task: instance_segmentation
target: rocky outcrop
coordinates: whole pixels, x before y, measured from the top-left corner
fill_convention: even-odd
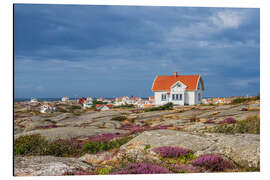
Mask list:
[[[230,159],[240,166],[249,167],[259,168],[260,156],[260,146],[259,144],[260,140],[259,135],[247,134],[232,135],[218,134],[199,134],[183,132],[171,130],[156,130],[145,132],[136,137],[126,144],[119,149],[126,149],[127,151],[131,149],[134,154],[133,156],[137,156],[136,151],[140,151],[141,147],[140,146],[150,146],[152,150],[152,148],[164,146],[176,146],[184,148],[189,149],[195,152],[195,155],[210,154],[220,154]]]
[[[40,130],[35,130],[27,132],[22,133],[15,135],[15,138],[17,138],[21,136],[36,134],[39,134],[49,140],[64,139],[69,139],[81,137],[87,137],[95,135],[103,134],[108,133],[115,133],[120,132],[118,133],[123,133],[128,132],[124,130],[108,129],[105,128],[101,129],[100,127],[100,129],[92,127],[57,127],[59,128],[55,128]]]
[[[92,170],[92,166],[79,160],[80,159],[70,158],[59,157],[47,156],[32,156],[20,157],[16,156],[14,160],[14,175],[17,176],[57,176],[62,175],[65,173],[75,171],[79,169],[79,170],[90,171]]]

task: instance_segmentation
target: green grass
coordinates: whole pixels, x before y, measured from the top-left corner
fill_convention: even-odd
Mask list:
[[[225,133],[229,134],[242,133],[256,134],[260,134],[260,118],[257,114],[257,116],[250,116],[245,119],[246,120],[238,121],[234,124],[226,124],[220,125],[212,130],[210,130],[211,132],[218,133]]]
[[[102,151],[106,151],[114,148],[118,148],[122,145],[128,142],[128,141],[132,138],[127,136],[119,139],[109,141],[95,142],[89,142],[84,144],[82,148],[82,151],[86,153],[94,154]]]
[[[162,157],[161,159],[162,161],[167,163],[168,164],[184,164],[188,165],[189,164],[194,160],[198,158],[198,156],[195,156],[193,152],[190,152],[189,154],[185,156],[176,157],[170,158],[172,157]]]

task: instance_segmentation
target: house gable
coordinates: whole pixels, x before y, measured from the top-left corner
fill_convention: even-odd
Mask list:
[[[197,89],[198,90],[204,90],[205,89],[203,80],[200,75],[198,82],[197,83],[197,87],[196,85]]]
[[[177,81],[176,83],[171,86],[171,91],[174,92],[184,91],[185,90],[187,86],[182,83],[183,82]]]

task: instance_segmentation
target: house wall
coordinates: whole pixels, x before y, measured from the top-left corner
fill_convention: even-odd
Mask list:
[[[190,105],[194,105],[195,103],[195,93],[196,95],[195,91],[186,91],[185,94],[185,98],[186,96],[185,100],[185,104]]]
[[[201,90],[197,90],[195,93],[195,104],[199,104],[202,103],[203,93],[203,91]],[[199,101],[199,93],[201,97]]]
[[[184,87],[180,87],[174,86],[176,87],[172,87],[169,99],[169,101],[173,103],[173,104],[180,105],[184,105],[185,99],[185,89]],[[173,100],[172,98],[172,94],[182,94],[182,100]]]
[[[194,91],[180,91],[176,92],[179,94],[181,93],[183,94],[182,99],[183,97],[182,101],[177,100],[173,101],[172,98],[172,93],[176,93],[175,91],[173,92],[168,96],[167,92],[166,91],[162,91],[154,92],[155,100],[155,105],[161,105],[165,104],[169,102],[172,102],[173,104],[180,105],[193,105],[202,103],[203,93],[203,91],[201,90],[198,90]],[[166,101],[162,101],[161,99],[161,95],[164,94],[166,94],[167,98]],[[198,97],[199,93],[201,94],[201,97],[200,102]]]
[[[156,91],[155,93],[154,91],[155,101],[155,105],[161,105],[165,104],[169,102],[168,96],[166,91]],[[167,98],[166,97],[166,101],[162,101],[161,99],[161,95],[163,94],[166,94]]]

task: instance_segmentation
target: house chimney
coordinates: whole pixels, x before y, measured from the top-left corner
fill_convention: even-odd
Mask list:
[[[177,77],[177,72],[174,72],[174,77]]]

